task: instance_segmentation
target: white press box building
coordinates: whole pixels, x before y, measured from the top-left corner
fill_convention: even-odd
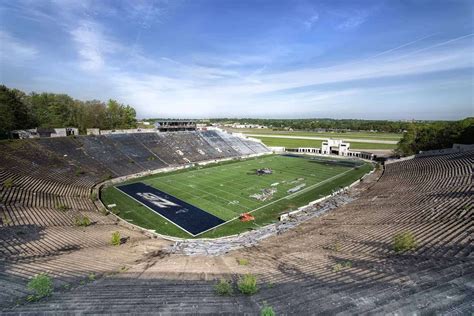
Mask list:
[[[376,157],[374,154],[367,152],[354,151],[350,149],[350,143],[345,142],[339,139],[329,139],[322,142],[321,148],[303,148],[303,147],[292,149],[285,149],[288,151],[304,153],[328,155],[334,155],[350,157],[355,157],[372,160]]]

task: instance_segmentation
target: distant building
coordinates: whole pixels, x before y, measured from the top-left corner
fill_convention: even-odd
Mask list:
[[[331,154],[343,156],[347,156],[349,151],[350,145],[350,143],[347,143],[342,140],[337,140],[329,139],[327,140],[322,142],[321,153],[322,154]]]
[[[89,128],[86,130],[86,134],[89,135],[100,135],[100,129],[98,128]]]
[[[125,134],[144,133],[156,133],[156,131],[155,129],[143,128],[145,129],[140,128],[137,128],[133,129],[121,129],[105,130],[101,130],[99,131],[100,135],[106,135],[121,134]]]
[[[61,128],[46,128],[38,127],[38,128],[22,130],[15,130],[11,132],[14,139],[15,138],[23,139],[30,138],[38,138],[59,137],[63,137],[75,135],[79,135],[78,129],[73,127]]]
[[[298,150],[289,150],[291,149],[287,150],[293,152],[306,153],[317,154],[321,154],[321,149],[319,148],[312,148],[304,147],[300,147],[296,149]]]
[[[374,154],[369,152],[355,151],[350,149],[350,143],[347,143],[342,140],[329,139],[322,142],[322,147],[318,148],[302,147],[290,149],[286,149],[286,151],[310,154],[335,155],[349,157],[354,157],[372,160],[376,158]]]
[[[159,121],[155,121],[154,126],[157,131],[162,132],[188,131],[195,131],[196,129],[196,121],[192,120],[157,120]]]
[[[196,124],[197,131],[198,130],[207,130],[208,124],[200,123]]]
[[[264,129],[268,128],[267,126],[256,124],[249,124],[245,123],[243,124],[233,123],[231,124],[224,124],[224,126],[236,129]]]

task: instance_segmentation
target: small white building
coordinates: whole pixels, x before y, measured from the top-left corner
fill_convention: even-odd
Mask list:
[[[291,152],[295,152],[307,154],[313,154],[332,155],[361,158],[371,160],[375,159],[375,155],[369,152],[365,152],[357,151],[350,150],[350,143],[347,143],[342,140],[329,139],[322,142],[322,147],[320,148],[303,147],[288,149],[285,151]]]
[[[50,137],[59,137],[74,136],[79,135],[79,133],[78,128],[71,127],[67,127],[65,128],[54,128],[55,133],[52,133]]]
[[[125,134],[144,133],[154,133],[158,132],[154,129],[144,128],[145,129],[137,128],[135,129],[124,129],[104,130],[100,130],[100,135],[104,135],[121,134]]]
[[[23,130],[16,130],[12,131],[13,138],[18,138],[22,139],[31,138],[64,137],[69,136],[79,135],[78,129],[73,127],[59,128],[46,128],[38,127],[38,128]]]
[[[348,156],[350,145],[350,143],[347,143],[342,140],[334,139],[329,139],[327,140],[322,142],[321,153],[322,154],[332,154],[342,156]]]
[[[87,135],[100,135],[100,129],[98,128],[87,128],[86,131]]]
[[[268,127],[263,125],[255,124],[246,124],[248,123],[242,124],[235,123],[231,124],[225,124],[224,126],[233,128],[238,129],[267,129]]]

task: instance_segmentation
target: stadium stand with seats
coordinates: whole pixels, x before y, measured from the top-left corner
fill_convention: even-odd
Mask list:
[[[163,249],[171,243],[161,239],[150,239],[139,232],[117,225],[115,218],[98,213],[90,195],[92,186],[107,177],[123,176],[156,168],[185,164],[183,157],[193,161],[202,161],[268,151],[263,145],[214,131],[153,134],[147,133],[129,135],[87,136],[7,142],[0,142],[0,219],[0,308],[3,313],[169,313],[257,313],[266,301],[278,314],[347,313],[420,313],[468,314],[472,312],[474,265],[473,249],[472,168],[474,151],[416,158],[387,165],[382,175],[365,180],[350,193],[354,201],[338,208],[322,217],[312,219],[289,231],[266,239],[257,246],[234,251],[221,256],[190,259],[182,255],[162,255]],[[258,276],[260,291],[252,297],[237,295],[230,298],[216,296],[213,290],[214,280],[223,277],[231,279],[250,272]],[[51,298],[27,304],[20,301],[29,293],[25,286],[31,277],[44,271],[54,279],[55,291]],[[417,247],[400,255],[392,249],[393,234],[408,231],[415,236]],[[125,245],[110,246],[110,235],[116,231],[130,239]],[[90,217],[92,225],[85,227],[74,226],[74,219],[79,215]],[[103,277],[92,284],[84,281],[92,274]],[[247,258],[250,264],[245,266],[237,265],[235,258]]]

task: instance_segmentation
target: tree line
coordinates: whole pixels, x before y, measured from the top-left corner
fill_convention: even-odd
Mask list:
[[[403,156],[407,156],[419,153],[421,151],[434,150],[436,149],[451,148],[454,143],[463,144],[472,144],[474,141],[474,118],[470,117],[463,120],[452,122],[439,122],[412,124],[410,125],[397,145],[396,154]]]
[[[305,130],[310,131],[323,129],[326,130],[337,130],[342,131],[346,130],[359,131],[375,131],[384,132],[399,133],[405,130],[410,126],[410,122],[402,121],[374,120],[342,119],[319,118],[305,119],[265,119],[245,118],[241,119],[221,118],[219,119],[211,119],[210,122],[215,123],[222,123],[257,124],[267,126],[275,130],[281,130],[290,128],[296,130]]]
[[[8,138],[12,130],[33,128],[38,127],[52,128],[67,127],[78,127],[81,133],[85,133],[87,128],[114,129],[136,128],[136,112],[134,108],[128,105],[122,104],[114,100],[110,100],[105,103],[97,100],[83,101],[74,99],[66,94],[44,93],[34,93],[27,94],[17,89],[10,89],[4,85],[0,85],[0,138]]]

